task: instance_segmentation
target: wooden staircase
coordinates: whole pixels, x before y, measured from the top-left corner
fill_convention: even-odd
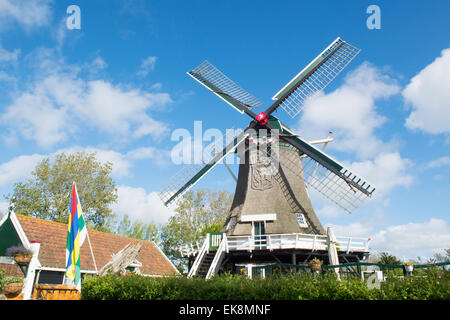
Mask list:
[[[210,252],[206,254],[201,263],[196,274],[197,277],[206,278],[206,276],[209,270],[216,253],[216,251],[210,251]]]
[[[206,237],[202,247],[199,251],[192,267],[188,274],[188,278],[195,277],[199,277],[208,279],[218,272],[226,250],[227,246],[227,242],[225,233],[218,232],[220,233],[208,233]]]

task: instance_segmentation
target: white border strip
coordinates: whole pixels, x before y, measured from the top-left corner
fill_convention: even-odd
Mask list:
[[[271,213],[267,214],[258,214],[242,215],[240,221],[243,222],[263,221],[272,221],[276,220],[276,214],[274,213]]]
[[[10,214],[11,221],[22,243],[26,249],[31,250],[31,244],[28,239],[16,215],[14,211],[13,210]]]

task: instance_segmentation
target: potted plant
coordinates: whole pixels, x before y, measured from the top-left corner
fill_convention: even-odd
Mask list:
[[[409,273],[411,273],[413,271],[414,267],[412,263],[410,262],[405,262],[404,265],[405,270]]]
[[[309,263],[310,269],[313,271],[319,271],[321,270],[322,262],[322,261],[317,258],[312,259]]]
[[[22,290],[23,284],[23,279],[24,278],[11,276],[12,277],[5,277],[3,290],[4,294],[8,299],[13,298],[20,294]]]
[[[18,263],[29,263],[31,260],[32,256],[32,252],[22,246],[12,246],[6,250],[6,255],[14,257],[15,262]]]

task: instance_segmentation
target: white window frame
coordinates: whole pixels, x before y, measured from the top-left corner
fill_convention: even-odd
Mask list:
[[[264,227],[264,232],[266,229],[266,221],[264,220],[259,220],[257,221],[252,221],[252,237],[253,237],[257,236],[255,234],[255,223],[262,223]],[[265,235],[266,235],[266,233],[262,234]],[[261,236],[263,235],[258,235]]]
[[[307,222],[306,221],[305,215],[302,213],[296,213],[296,218],[298,223],[300,227],[307,228],[308,226]]]

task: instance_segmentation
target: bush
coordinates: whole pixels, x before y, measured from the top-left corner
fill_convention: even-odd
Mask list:
[[[0,269],[0,293],[3,292],[4,281],[5,269]]]
[[[417,299],[421,300],[434,299],[450,300],[449,285],[450,280],[449,271],[434,270],[425,272],[419,276],[414,276],[404,279],[394,278],[382,283],[380,289],[369,289],[365,282],[357,278],[337,281],[333,274],[319,275],[313,275],[301,272],[294,275],[275,276],[265,279],[249,279],[244,276],[236,275],[223,275],[207,280],[197,278],[189,279],[182,277],[155,278],[145,277],[134,274],[123,276],[108,275],[103,277],[87,277],[84,281],[82,287],[82,299],[109,300],[405,300]]]
[[[380,294],[382,299],[399,300],[450,300],[450,271],[445,271],[437,269],[423,270],[415,271],[415,275],[403,279],[398,277],[389,279],[389,280],[381,284],[381,290]]]

